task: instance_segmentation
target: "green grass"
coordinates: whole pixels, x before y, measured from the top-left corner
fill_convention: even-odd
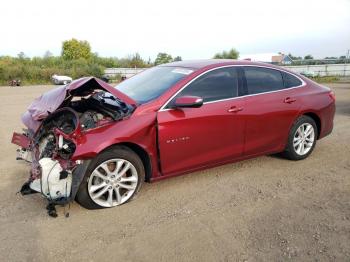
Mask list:
[[[320,76],[316,77],[311,77],[309,78],[318,83],[333,83],[339,81],[340,78],[336,76],[325,76],[321,77]]]

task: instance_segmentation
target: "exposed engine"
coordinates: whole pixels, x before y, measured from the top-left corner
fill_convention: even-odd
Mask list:
[[[63,137],[63,133],[64,134],[68,135],[72,133],[77,129],[79,121],[77,118],[78,115],[70,108],[64,108],[57,111],[44,120],[41,127],[38,131],[34,138],[38,148],[39,155],[38,159],[47,158],[61,157],[63,159],[68,159],[74,153],[75,149],[75,144],[71,141]],[[61,130],[62,134],[58,133]]]
[[[131,108],[126,104],[108,92],[101,91],[93,94],[85,100],[84,98],[79,101],[73,101],[70,106],[78,112],[82,113],[87,111],[92,110],[103,115],[107,117],[108,116],[114,120],[118,120],[122,118],[129,113]]]
[[[89,130],[99,128],[128,117],[135,108],[135,104],[127,104],[113,94],[121,97],[129,102],[134,102],[107,84],[95,78],[81,78],[68,85],[50,90],[34,101],[23,115],[22,121],[28,129],[25,133],[13,133],[12,143],[21,147],[17,150],[17,159],[21,159],[31,163],[31,170],[29,179],[20,190],[23,195],[39,192],[49,200],[48,211],[50,215],[55,216],[55,205],[63,205],[73,200],[82,181],[90,160],[71,160],[79,142]]]
[[[45,119],[35,138],[37,142],[39,153],[39,159],[46,157],[50,158],[58,156],[66,160],[70,158],[74,152],[76,147],[74,143],[68,139],[63,137],[64,134],[69,135],[77,130],[78,128],[83,132],[87,130],[100,127],[114,121],[120,120],[130,112],[131,108],[108,92],[101,91],[91,95],[87,98],[83,98],[79,100],[71,101],[64,107],[58,110]],[[57,129],[63,132],[62,134],[58,134]]]

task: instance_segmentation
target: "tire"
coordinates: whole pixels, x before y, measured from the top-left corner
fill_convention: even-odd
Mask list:
[[[66,85],[68,84],[68,81],[63,81],[63,84]]]
[[[127,147],[123,146],[115,146],[101,153],[92,160],[89,166],[77,193],[76,200],[80,205],[88,209],[99,209],[117,206],[128,202],[134,198],[140,189],[142,184],[145,179],[145,171],[142,161],[136,153]],[[118,191],[120,195],[116,195]],[[125,172],[119,172],[125,170]]]
[[[314,149],[318,135],[318,131],[317,126],[314,120],[310,117],[303,115],[298,118],[294,123],[289,133],[287,145],[285,150],[282,155],[288,159],[298,161],[296,160],[301,160],[307,158],[311,154]],[[311,131],[310,135],[305,135],[309,133]]]

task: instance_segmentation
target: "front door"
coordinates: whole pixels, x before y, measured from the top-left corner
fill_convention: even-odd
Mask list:
[[[244,141],[244,119],[242,115],[242,110],[244,110],[244,99],[238,97],[238,78],[236,69],[232,67],[221,68],[210,71],[197,78],[176,95],[166,108],[158,112],[158,137],[160,154],[161,168],[163,175],[169,175],[195,169],[204,166],[242,156]],[[172,108],[174,99],[186,95],[198,96],[203,98],[204,104],[199,108]]]

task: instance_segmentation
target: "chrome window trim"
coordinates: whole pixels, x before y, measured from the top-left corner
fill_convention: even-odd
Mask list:
[[[282,69],[279,69],[267,66],[259,65],[226,65],[224,66],[216,67],[208,70],[202,73],[194,78],[189,82],[186,84],[179,90],[167,100],[164,104],[158,111],[159,112],[163,111],[174,110],[174,108],[165,108],[175,96],[179,93],[194,81],[205,74],[218,69],[230,67],[257,67],[270,69],[286,73],[295,77],[300,80],[302,84],[298,86],[283,89],[279,90],[272,91],[260,93],[240,96],[223,99],[211,101],[203,103],[203,105],[213,103],[225,101],[230,100],[238,99],[246,97],[261,95],[266,94],[279,92],[292,89],[299,88],[306,86],[306,85],[305,81],[298,76],[293,73],[291,73]],[[283,80],[283,75],[282,78]]]

